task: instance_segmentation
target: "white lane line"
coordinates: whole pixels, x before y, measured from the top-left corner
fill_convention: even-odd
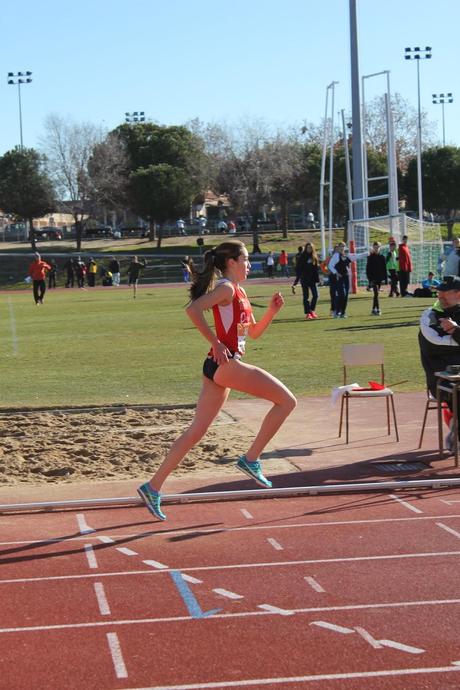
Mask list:
[[[367,642],[375,649],[380,649],[384,646],[371,635],[368,631],[361,627],[355,626],[355,631]]]
[[[405,602],[395,602],[379,604],[364,604],[330,607],[314,607],[290,610],[282,609],[266,604],[256,607],[264,610],[224,613],[216,613],[208,620],[239,618],[249,618],[273,614],[298,615],[306,614],[331,613],[347,611],[399,608],[421,606],[460,605],[460,599],[452,600],[419,601]],[[76,629],[123,626],[172,623],[176,622],[183,623],[197,620],[188,616],[182,616],[140,619],[129,619],[105,621],[93,621],[89,622],[7,628],[0,628],[0,634],[24,632],[38,632],[58,630]],[[379,640],[382,645],[386,640]]]
[[[368,671],[344,673],[324,674],[286,677],[266,678],[227,681],[177,685],[172,685],[157,687],[157,690],[210,690],[218,688],[230,688],[260,686],[264,685],[269,686],[283,684],[294,684],[310,682],[318,682],[325,681],[392,677],[442,673],[460,672],[460,668],[457,662],[452,662],[452,665],[443,667],[409,668],[393,669],[377,671]],[[138,690],[152,690],[144,688]]]
[[[77,514],[76,517],[78,525],[80,532],[80,534],[87,534],[95,532],[96,530],[90,527],[87,523],[84,514]]]
[[[276,540],[273,538],[267,538],[267,540],[270,544],[275,550],[283,550],[283,546]]]
[[[448,500],[444,499],[440,499],[441,502],[447,505],[451,505],[453,504],[460,503],[460,499]]]
[[[460,551],[444,551],[440,552],[393,554],[378,556],[367,556],[347,558],[324,559],[310,560],[243,563],[227,565],[197,566],[186,566],[180,569],[189,572],[231,570],[258,568],[289,567],[299,565],[315,565],[329,563],[340,563],[390,560],[394,560],[423,558],[456,557],[460,556]],[[92,577],[113,577],[152,574],[174,570],[162,566],[163,570],[138,570],[107,572],[101,573],[97,575],[85,574],[50,576],[37,577],[0,579],[0,585],[17,583],[84,579]],[[158,563],[153,567],[158,568]]]
[[[425,652],[426,650],[407,645],[391,640],[382,639],[384,640],[379,640],[379,643],[383,646],[388,647],[402,651],[407,653],[416,654],[420,654]]]
[[[315,591],[320,593],[325,592],[324,588],[318,583],[316,579],[310,576],[305,576],[304,578],[305,580]]]
[[[414,512],[420,514],[424,512],[420,509],[401,499],[393,494],[388,495],[394,500],[406,508]]]
[[[457,531],[447,526],[442,523],[436,523],[436,525],[458,538],[460,538],[460,533]]]
[[[245,518],[249,519],[253,519],[253,515],[246,509],[242,508],[244,509],[241,509],[241,512]]]
[[[85,547],[84,548],[87,559],[89,567],[93,569],[98,567],[96,556],[94,552],[93,547],[91,544],[87,544],[83,546]]]
[[[139,554],[138,553],[126,547],[117,547],[117,549],[115,549],[125,555],[130,556],[136,556]]]
[[[235,600],[241,599],[245,598],[243,596],[225,589],[220,588],[216,588],[212,591],[222,596]]]
[[[142,562],[146,565],[151,566],[157,569],[169,569],[169,567],[157,561],[153,560],[143,560]]]
[[[193,584],[202,584],[203,581],[201,580],[186,574],[183,574],[182,572],[182,579]]]
[[[347,526],[388,524],[410,522],[414,523],[444,519],[460,519],[460,514],[412,516],[393,518],[387,518],[340,521],[320,522],[291,523],[272,525],[248,525],[237,527],[219,529],[219,534],[228,534],[241,531],[249,532],[253,531],[281,529],[299,529],[306,528]],[[68,538],[4,541],[0,541],[0,546],[26,545],[49,543],[70,542],[85,540],[81,535],[76,537]],[[139,539],[147,537],[151,538],[164,536],[163,532],[147,533],[124,533],[116,535],[117,539]],[[168,537],[186,534],[191,531],[187,529],[168,530]],[[115,543],[113,538],[102,536],[95,536],[94,538],[107,543]],[[209,534],[216,532],[216,528],[200,529],[200,533]]]
[[[9,313],[11,334],[12,348],[12,354],[17,356],[18,352],[18,342],[17,335],[16,322],[13,305],[11,298],[12,297],[8,297],[8,307]]]
[[[267,604],[261,604],[263,605],[259,605],[256,607],[262,609],[265,611],[272,613],[286,616],[295,614],[294,613],[294,611],[290,610],[283,609],[276,606],[271,605]]]
[[[96,582],[94,585],[95,592],[99,608],[101,615],[110,615],[111,611],[108,602],[105,592],[103,584],[100,582]]]
[[[123,657],[118,637],[116,633],[107,633],[107,639],[114,666],[115,671],[117,678],[127,678],[128,676],[126,666]]]
[[[325,621],[312,621],[309,625],[313,625],[337,632],[343,634],[347,634],[354,633],[356,630],[349,628],[329,623]]]

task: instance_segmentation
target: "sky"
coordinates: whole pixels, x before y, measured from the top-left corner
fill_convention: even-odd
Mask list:
[[[234,0],[218,3],[213,0],[83,0],[23,0],[21,5],[5,0],[2,4],[3,31],[0,53],[4,73],[0,83],[0,156],[20,143],[18,86],[7,84],[7,72],[32,71],[32,83],[21,86],[23,146],[38,148],[45,131],[44,121],[49,114],[58,115],[73,123],[93,123],[109,130],[124,122],[126,112],[144,111],[147,118],[164,125],[183,124],[194,117],[209,123],[237,124],[261,119],[276,127],[288,127],[308,122],[320,124],[324,116],[327,85],[336,80],[335,109],[351,113],[349,0]],[[404,60],[404,47],[432,47],[432,58],[420,63],[421,104],[429,119],[437,123],[440,145],[442,141],[442,106],[432,104],[432,94],[453,92],[454,103],[445,106],[446,143],[460,146],[460,89],[456,39],[449,27],[460,27],[460,0],[439,0],[425,4],[418,0],[358,0],[359,62],[361,76],[390,69],[391,92],[399,92],[415,109],[417,105],[417,62]],[[366,98],[385,93],[383,76],[366,80]]]

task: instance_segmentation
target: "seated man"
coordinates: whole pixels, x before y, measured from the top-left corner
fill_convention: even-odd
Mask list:
[[[415,289],[413,293],[414,297],[436,297],[438,288],[440,284],[439,280],[435,279],[433,271],[428,273],[428,278],[422,281],[421,286],[423,287]]]
[[[434,372],[446,370],[447,365],[460,365],[460,277],[454,276],[447,276],[438,288],[438,300],[434,305],[423,312],[420,321],[419,341],[422,364],[426,374],[427,386],[431,394],[436,398],[436,385],[437,379]],[[450,432],[446,440],[446,446],[452,451],[452,436]],[[451,401],[450,396],[446,396],[446,401],[451,410]],[[460,403],[458,407],[460,413]]]

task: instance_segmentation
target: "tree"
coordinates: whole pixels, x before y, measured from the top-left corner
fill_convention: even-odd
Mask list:
[[[33,220],[55,210],[55,196],[52,182],[44,169],[44,159],[36,150],[17,147],[0,157],[0,207],[7,213],[13,214],[19,218],[28,220],[30,228],[30,237],[32,249],[36,251],[35,236]]]
[[[450,147],[431,148],[422,153],[422,183],[424,207],[436,213],[447,216],[448,237],[452,240],[453,219],[458,208],[460,208],[460,148],[449,146]],[[405,179],[405,189],[408,203],[412,208],[416,207],[418,196],[417,173],[416,159],[410,162]]]
[[[88,193],[97,208],[103,206],[110,210],[126,208],[127,199],[127,189],[129,170],[129,160],[124,143],[115,132],[110,132],[101,143],[96,143],[88,162],[88,171],[90,186]]]
[[[76,229],[76,237],[77,251],[80,251],[83,230],[87,221],[95,210],[94,195],[94,188],[89,171],[89,164],[94,152],[95,146],[103,141],[103,132],[100,128],[90,123],[77,124],[55,115],[49,115],[45,122],[45,135],[41,144],[47,156],[49,172],[54,182],[61,201],[73,216]]]
[[[394,133],[397,164],[402,170],[406,170],[410,161],[415,154],[417,149],[418,111],[405,99],[399,93],[395,93],[392,98],[391,106],[393,115]],[[377,151],[386,152],[387,146],[386,111],[385,96],[377,96],[366,104],[363,130],[363,134],[369,147]],[[422,147],[427,148],[433,146],[436,138],[435,134],[436,126],[433,122],[428,120],[427,112],[421,111]]]
[[[159,222],[158,246],[160,247],[162,237],[161,224],[176,216],[184,215],[189,209],[193,198],[203,190],[203,167],[201,163],[203,155],[203,147],[200,139],[184,126],[162,126],[151,123],[139,123],[134,125],[121,125],[116,131],[125,145],[128,157],[129,179],[127,190],[129,204],[132,210],[149,222],[150,240],[154,240],[155,226]]]

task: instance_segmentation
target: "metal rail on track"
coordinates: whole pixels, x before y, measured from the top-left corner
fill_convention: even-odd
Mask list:
[[[450,478],[438,479],[428,478],[424,479],[376,482],[368,482],[341,484],[325,484],[300,487],[291,487],[267,489],[202,492],[162,495],[162,503],[165,504],[246,499],[279,498],[303,495],[315,495],[329,493],[341,493],[371,491],[377,492],[425,488],[437,490],[456,487],[460,486],[460,478]],[[56,509],[73,509],[107,507],[115,507],[129,505],[142,505],[141,499],[137,497],[116,497],[118,498],[83,499],[43,502],[0,504],[0,513],[32,511],[44,511]]]

